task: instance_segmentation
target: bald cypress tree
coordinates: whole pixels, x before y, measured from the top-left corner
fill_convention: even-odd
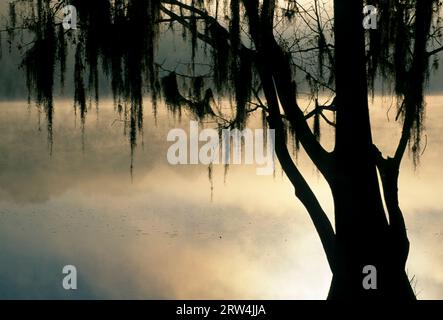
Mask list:
[[[174,114],[188,109],[197,119],[215,119],[220,127],[243,128],[252,112],[261,112],[264,125],[275,130],[275,152],[284,171],[295,189],[295,195],[304,205],[321,240],[333,277],[328,298],[389,298],[416,299],[404,268],[409,250],[409,242],[398,196],[398,181],[401,162],[408,148],[416,163],[420,154],[424,109],[424,94],[431,59],[442,49],[436,40],[440,37],[440,2],[435,0],[399,0],[395,1],[369,0],[337,0],[324,3],[319,1],[231,0],[94,0],[73,0],[68,2],[76,8],[78,28],[69,30],[63,27],[65,1],[16,1],[11,1],[8,23],[3,30],[23,54],[22,66],[25,71],[30,98],[46,111],[49,138],[52,142],[53,93],[58,74],[61,85],[65,83],[69,53],[73,58],[74,102],[82,120],[86,117],[88,98],[99,104],[99,81],[101,71],[110,85],[118,112],[123,112],[124,105],[132,153],[137,140],[137,132],[143,128],[143,98],[148,93],[155,109],[161,99]],[[384,155],[373,142],[368,99],[381,83],[387,84],[389,92],[397,101],[397,121],[404,127],[394,154]],[[328,184],[334,200],[335,228],[331,223],[317,198],[300,171],[288,147],[290,141],[294,141],[298,153],[301,146]],[[180,33],[190,46],[189,65],[185,74],[165,67],[159,59],[156,48],[165,30]],[[335,147],[328,152],[321,143],[320,127],[331,125],[335,132]],[[363,24],[365,4],[377,8],[376,29],[365,30]],[[363,285],[365,266],[373,266],[377,271],[377,290],[367,290]],[[299,87],[309,88],[314,107],[308,110],[302,108],[298,97]],[[217,108],[216,97],[229,97],[234,111],[228,117]],[[319,103],[322,95],[330,98],[325,104]],[[205,60],[205,69],[197,59]],[[23,38],[33,40],[25,45]]]

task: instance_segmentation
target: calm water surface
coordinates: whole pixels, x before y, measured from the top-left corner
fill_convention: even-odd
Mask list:
[[[134,175],[130,175],[130,151],[127,138],[110,101],[101,102],[98,117],[94,109],[89,112],[84,136],[70,101],[57,101],[55,111],[53,152],[50,156],[44,115],[23,102],[0,102],[0,298],[84,298],[277,299],[325,299],[331,275],[318,238],[305,210],[295,198],[293,189],[278,167],[274,176],[256,176],[254,166],[230,166],[225,178],[223,166],[214,166],[212,199],[208,168],[202,165],[172,166],[166,162],[167,141],[166,136],[169,128],[190,126],[186,114],[180,123],[161,111],[156,124],[147,106],[143,136],[139,136],[134,159]],[[400,184],[400,197],[410,236],[411,250],[407,268],[419,298],[443,299],[443,171],[441,167],[443,151],[443,96],[428,97],[426,132],[427,147],[415,172],[408,158],[403,165]],[[377,100],[371,110],[375,141],[381,145],[384,152],[391,152],[398,140],[400,127],[393,120],[396,111],[386,112],[390,101]],[[332,201],[324,181],[304,157],[300,156],[298,163],[332,219]],[[62,267],[69,264],[76,265],[78,273],[78,291],[65,291],[62,287]],[[332,146],[330,137],[325,139],[325,145]],[[251,127],[261,120],[251,119]]]

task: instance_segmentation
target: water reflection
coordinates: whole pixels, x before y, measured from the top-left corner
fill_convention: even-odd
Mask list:
[[[225,183],[222,166],[214,166],[214,196],[211,202],[207,166],[169,166],[166,161],[166,133],[172,127],[189,125],[184,115],[182,124],[165,114],[158,114],[157,124],[152,117],[146,117],[144,135],[140,137],[134,160],[135,167],[133,182],[129,173],[130,155],[127,137],[123,135],[111,102],[102,101],[98,118],[91,114],[87,119],[84,137],[75,118],[70,101],[58,101],[55,109],[53,154],[49,155],[47,137],[44,124],[39,132],[38,111],[19,102],[0,103],[0,290],[0,298],[177,298],[200,299],[217,298],[322,299],[326,297],[331,276],[319,239],[305,210],[294,197],[292,186],[278,168],[275,176],[255,176],[255,166],[231,166]],[[443,298],[443,253],[439,249],[442,238],[443,208],[440,197],[443,186],[439,164],[443,146],[440,135],[443,117],[441,97],[430,97],[428,101],[427,148],[415,173],[409,161],[405,162],[401,177],[400,192],[411,243],[408,272],[414,280],[419,298]],[[374,140],[388,151],[388,143],[398,139],[391,129],[399,129],[396,124],[389,124],[390,139],[386,135],[386,108],[373,107]],[[327,187],[307,160],[301,157],[298,161],[331,218],[332,204]],[[75,292],[62,290],[62,266],[75,264],[79,275],[79,289]]]

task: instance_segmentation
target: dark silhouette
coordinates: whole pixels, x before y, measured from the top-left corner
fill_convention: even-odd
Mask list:
[[[149,92],[156,111],[156,101],[163,98],[170,110],[179,115],[183,108],[188,108],[197,119],[213,118],[222,127],[244,127],[249,114],[259,109],[262,113],[265,125],[276,130],[276,154],[282,167],[295,189],[295,194],[306,208],[317,230],[333,275],[328,299],[375,298],[416,299],[404,268],[410,248],[398,197],[398,182],[400,163],[409,145],[416,162],[420,153],[424,105],[423,93],[427,78],[430,58],[442,50],[434,42],[440,35],[438,11],[441,3],[435,0],[407,0],[389,1],[333,0],[333,13],[316,0],[306,7],[296,1],[288,0],[283,8],[278,7],[275,0],[233,0],[229,1],[177,0],[69,0],[78,10],[78,30],[65,30],[60,19],[62,9],[67,1],[11,1],[9,23],[5,31],[20,44],[30,96],[46,111],[49,136],[52,140],[53,94],[57,73],[62,86],[65,80],[68,52],[73,52],[74,101],[83,121],[88,109],[88,97],[99,101],[99,82],[101,69],[110,82],[117,111],[124,115],[129,128],[131,148],[133,153],[138,131],[143,129],[143,94]],[[402,135],[394,155],[385,158],[372,141],[367,95],[375,92],[379,83],[387,83],[399,102],[397,118],[403,125]],[[293,138],[297,147],[301,145],[330,186],[334,201],[335,230],[331,224],[313,192],[295,164],[288,149],[288,137]],[[155,58],[161,28],[179,31],[192,46],[188,73],[169,70]],[[326,151],[320,143],[321,121],[335,128],[335,149],[331,152]],[[378,286],[377,290],[365,290],[362,285],[363,267],[370,264],[377,268]],[[378,28],[369,30],[363,28],[363,8],[365,4],[378,7]],[[297,95],[299,86],[309,87],[315,104],[314,109],[306,112],[298,106]],[[213,96],[232,97],[235,115],[228,119],[218,109]],[[205,69],[195,61],[199,56],[210,57],[210,65]],[[330,95],[332,102],[322,106],[318,102],[319,94]],[[22,33],[33,40],[24,47],[15,33]],[[300,26],[288,35],[287,26]],[[333,121],[326,116],[327,112],[334,114]],[[308,123],[312,117],[313,123],[312,131]],[[381,186],[376,173],[381,175]]]

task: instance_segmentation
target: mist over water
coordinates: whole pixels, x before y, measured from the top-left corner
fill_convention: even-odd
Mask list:
[[[25,102],[0,102],[0,266],[0,298],[81,298],[284,299],[324,299],[328,292],[331,274],[318,237],[306,211],[295,197],[292,186],[277,165],[275,176],[256,176],[254,165],[230,165],[226,176],[222,165],[213,165],[212,183],[208,177],[208,166],[199,165],[170,166],[165,158],[170,144],[165,139],[170,128],[189,128],[190,116],[184,113],[180,122],[161,108],[156,121],[150,114],[150,107],[146,105],[144,130],[138,138],[134,156],[134,166],[132,178],[130,172],[131,159],[128,138],[111,101],[101,100],[98,116],[91,109],[86,120],[84,134],[70,101],[58,100],[55,104],[53,148],[50,156],[44,115]],[[409,158],[404,164],[400,176],[400,203],[406,219],[411,246],[407,269],[419,299],[443,299],[443,253],[441,249],[443,217],[441,159],[443,144],[441,135],[443,115],[443,96],[429,96],[427,100],[426,147],[419,166],[415,171]],[[386,156],[399,138],[400,126],[393,121],[394,115],[387,113],[389,102],[376,98],[371,109],[374,139]],[[297,162],[329,216],[333,220],[332,200],[326,184],[308,160],[301,153]],[[76,265],[78,274],[78,290],[67,291],[62,288],[62,267],[69,264]],[[260,124],[260,116],[254,114],[247,125],[252,128]],[[331,141],[323,141],[326,146],[331,145],[333,137],[324,133]]]

